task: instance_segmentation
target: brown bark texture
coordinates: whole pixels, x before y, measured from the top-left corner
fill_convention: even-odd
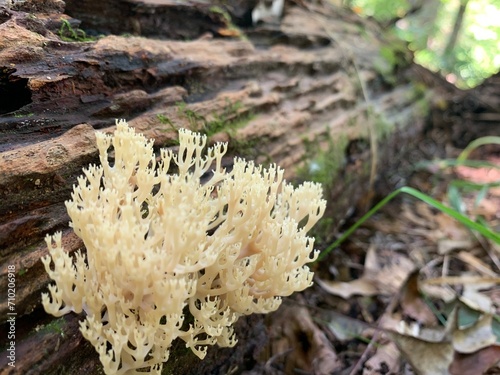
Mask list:
[[[344,10],[321,3],[289,2],[279,23],[252,25],[248,18],[255,1],[236,1],[230,6],[190,1],[84,0],[47,0],[19,2],[16,6],[0,8],[0,286],[1,348],[8,348],[9,312],[16,312],[15,336],[16,368],[8,367],[5,354],[0,357],[0,374],[102,374],[98,356],[78,331],[78,316],[70,314],[56,320],[42,311],[40,295],[49,282],[39,258],[47,253],[44,236],[62,230],[64,247],[71,252],[83,247],[81,241],[70,229],[64,204],[84,166],[98,161],[94,130],[112,131],[116,118],[124,118],[139,131],[155,140],[155,147],[174,147],[179,126],[206,133],[210,142],[228,141],[230,148],[225,162],[229,167],[235,155],[265,163],[273,162],[286,169],[286,179],[297,181],[312,179],[323,183],[329,204],[327,215],[317,234],[327,241],[333,228],[370,192],[374,178],[406,151],[421,129],[428,97],[409,81],[405,53],[397,57],[401,64],[392,64],[380,57],[380,48],[386,44],[378,27]],[[199,361],[179,343],[174,345],[165,373],[181,374],[240,373],[250,367],[267,338],[263,317],[253,316],[241,319],[236,329],[241,343],[231,349],[210,348],[207,359]],[[9,305],[7,273],[15,268],[15,299]]]

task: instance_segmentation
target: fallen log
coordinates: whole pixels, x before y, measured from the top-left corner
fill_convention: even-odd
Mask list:
[[[215,7],[203,2],[187,2],[118,0],[79,2],[48,0],[28,1],[0,10],[0,266],[2,294],[8,289],[7,274],[15,269],[15,369],[4,355],[0,360],[0,374],[101,374],[98,356],[77,330],[79,317],[71,314],[58,319],[48,316],[41,307],[40,296],[49,281],[39,258],[47,252],[44,236],[62,230],[64,247],[72,252],[82,247],[80,239],[70,230],[64,205],[83,167],[98,161],[94,130],[112,131],[116,118],[126,118],[138,131],[155,140],[155,147],[175,147],[178,128],[185,127],[207,134],[211,143],[228,140],[230,147],[225,163],[230,166],[235,155],[265,163],[276,163],[286,169],[286,178],[293,181],[312,180],[324,183],[329,212],[317,232],[320,242],[328,240],[341,220],[360,202],[368,203],[376,175],[406,152],[422,127],[428,97],[404,76],[410,56],[400,56],[397,64],[392,65],[380,57],[380,48],[386,44],[376,26],[340,8],[299,2],[287,7],[279,25],[248,25],[248,14],[253,2],[243,2],[240,8]],[[230,349],[210,348],[208,358],[201,362],[180,345],[175,345],[164,373],[186,374],[243,372],[266,337],[262,316],[241,318],[236,330],[241,343]],[[2,297],[0,308],[2,337],[8,337],[10,302]],[[249,27],[241,29],[231,22],[231,13],[238,23]]]

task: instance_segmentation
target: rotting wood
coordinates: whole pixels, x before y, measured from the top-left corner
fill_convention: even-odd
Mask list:
[[[0,256],[1,290],[6,290],[7,265],[16,265],[16,310],[18,314],[17,371],[27,374],[44,373],[100,374],[98,356],[80,336],[75,316],[67,316],[56,322],[45,314],[40,304],[40,295],[49,281],[38,258],[46,252],[44,235],[62,229],[64,246],[71,252],[81,247],[81,242],[69,229],[64,204],[83,166],[97,162],[94,129],[112,131],[115,118],[125,118],[148,137],[154,138],[156,147],[175,146],[176,128],[186,127],[209,134],[210,142],[230,141],[230,154],[225,161],[229,166],[233,155],[248,157],[262,163],[276,162],[287,170],[287,179],[322,178],[330,204],[329,215],[336,222],[343,218],[367,192],[370,170],[370,132],[375,132],[379,141],[393,145],[391,138],[398,134],[398,146],[383,148],[380,153],[381,161],[395,159],[421,128],[421,107],[417,102],[427,99],[394,69],[395,86],[378,72],[374,61],[383,42],[378,36],[380,30],[342,11],[325,6],[289,7],[279,27],[263,25],[245,30],[231,38],[219,38],[230,25],[208,6],[188,3],[180,7],[169,2],[151,7],[145,1],[138,7],[124,7],[129,1],[89,1],[80,10],[83,24],[61,13],[61,1],[47,0],[40,3],[29,1],[16,10],[0,9]],[[242,320],[238,326],[240,345],[231,349],[210,348],[207,360],[200,362],[178,345],[174,348],[171,361],[166,367],[175,374],[224,373],[236,368],[241,371],[265,338],[262,317],[250,317]],[[84,27],[92,15],[97,22],[90,27],[97,33],[136,33],[141,35],[109,35],[92,42],[64,42],[57,35],[65,18],[73,27]],[[144,27],[157,19],[155,13],[186,21],[174,29]],[[109,9],[117,11],[112,16],[130,23],[130,29],[113,29]],[[3,356],[0,360],[0,374],[17,373],[9,371]],[[0,309],[3,324],[7,306],[3,298]],[[185,9],[192,9],[192,18],[183,18]],[[23,354],[41,349],[42,354],[33,356]],[[67,1],[69,11],[77,2]],[[56,330],[43,330],[58,323]],[[112,8],[100,11],[98,5]],[[368,91],[363,94],[361,80]],[[98,29],[107,23],[110,29]],[[196,26],[202,18],[204,27]],[[193,33],[186,36],[182,28]]]

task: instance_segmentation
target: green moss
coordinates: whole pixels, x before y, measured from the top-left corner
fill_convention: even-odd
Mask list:
[[[212,114],[212,118],[210,121],[206,121],[204,127],[204,133],[209,137],[222,131],[226,131],[230,133],[234,133],[234,130],[241,128],[249,122],[249,121],[255,117],[250,113],[240,114],[240,111],[243,106],[240,101],[233,102],[227,101],[222,113]]]
[[[248,39],[244,33],[234,24],[229,13],[224,9],[218,5],[214,5],[209,8],[210,12],[211,12],[222,17],[230,35],[237,36],[241,39],[243,40],[247,40]]]
[[[205,122],[206,122],[205,117],[188,108],[187,109],[187,104],[184,102],[177,102],[176,104],[178,113],[186,117],[189,123],[191,129],[197,129],[201,126],[199,125]]]
[[[373,120],[368,120],[370,121],[374,121],[374,128],[376,135],[377,142],[378,141],[385,139],[391,133],[394,128],[395,124],[391,123],[392,122],[387,121],[383,115],[379,114],[376,114],[372,115]]]
[[[24,268],[23,268],[19,270],[18,275],[18,276],[22,276],[26,274],[28,271],[28,269]]]
[[[71,25],[68,20],[61,18],[61,26],[57,33],[62,40],[68,42],[87,42],[94,41],[98,38],[90,37],[86,35],[85,31],[78,28],[74,29]]]
[[[189,124],[192,129],[197,129],[201,132],[209,137],[224,131],[231,135],[234,135],[234,131],[243,127],[255,117],[251,112],[241,113],[243,106],[240,101],[232,102],[226,99],[226,104],[220,113],[213,112],[213,113],[206,117],[197,113],[197,112],[188,108],[186,102],[177,102],[177,108],[179,113],[187,118]]]
[[[18,113],[14,113],[14,117],[17,118],[21,118],[30,117],[34,116],[34,113],[24,113],[16,112]]]
[[[428,95],[429,90],[424,84],[418,83],[413,83],[413,94],[414,100],[416,104],[417,110],[417,115],[420,117],[425,118],[429,113],[431,109],[430,105],[430,101]]]
[[[422,118],[425,118],[429,113],[431,109],[430,108],[430,104],[427,98],[421,98],[416,102],[416,106],[418,114],[417,115]]]
[[[345,154],[349,139],[345,134],[341,134],[333,138],[329,133],[317,136],[313,139],[302,139],[306,150],[301,166],[296,170],[298,182],[305,181],[311,181],[321,183],[324,191],[325,197],[329,197],[334,190],[334,183],[337,181],[345,166]],[[310,235],[315,238],[321,243],[328,241],[332,233],[332,230],[339,219],[325,214],[311,230]],[[318,144],[328,145],[319,149]],[[345,178],[349,178],[349,176],[342,176],[345,184]]]
[[[177,127],[174,124],[170,118],[163,114],[156,114],[156,118],[158,119],[160,123],[167,126],[164,128],[159,129],[160,131],[165,133],[172,132],[177,133],[178,131]],[[179,142],[176,136],[175,138],[169,141],[169,145],[177,145],[180,143]]]
[[[65,336],[64,330],[66,323],[64,317],[59,317],[61,318],[55,319],[49,323],[43,326],[38,326],[34,329],[38,332],[45,333],[54,333],[59,334],[63,339]]]
[[[311,181],[321,183],[328,191],[338,173],[343,167],[345,163],[345,149],[348,143],[348,137],[342,134],[334,141],[330,135],[323,135],[318,137],[313,140],[304,139],[303,144],[305,145],[306,151],[302,165],[297,169],[297,175],[301,181]],[[328,145],[327,149],[323,150],[317,147],[318,143],[323,143],[326,141]]]
[[[237,137],[233,137],[229,143],[229,152],[237,155],[244,158],[254,160],[258,158],[262,158],[264,160],[259,161],[259,164],[266,168],[273,162],[271,156],[263,152],[259,146],[266,142],[263,138],[249,139],[238,139]]]

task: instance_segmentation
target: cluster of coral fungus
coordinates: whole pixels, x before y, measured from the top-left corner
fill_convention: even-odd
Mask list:
[[[78,252],[74,259],[62,248],[60,233],[47,238],[50,256],[42,258],[46,270],[55,283],[42,298],[46,311],[58,317],[71,311],[78,313],[85,311],[86,317],[80,326],[84,337],[92,343],[98,352],[106,374],[130,374],[142,369],[160,374],[163,362],[167,361],[172,341],[179,337],[202,359],[208,345],[233,346],[236,342],[232,327],[239,316],[254,313],[266,313],[278,309],[282,297],[311,286],[312,274],[306,265],[318,255],[313,249],[313,239],[305,235],[324,212],[325,205],[319,184],[305,183],[296,188],[283,181],[283,170],[273,165],[267,169],[237,158],[229,172],[220,165],[227,148],[225,144],[217,144],[206,151],[206,137],[187,130],[179,130],[180,145],[177,154],[163,149],[157,163],[152,142],[128,126],[125,121],[119,121],[114,135],[96,133],[101,165],[86,168],[66,205],[74,231],[82,239],[86,249],[86,255]],[[192,324],[183,324],[186,305],[192,317]],[[110,148],[114,155],[110,164]]]

